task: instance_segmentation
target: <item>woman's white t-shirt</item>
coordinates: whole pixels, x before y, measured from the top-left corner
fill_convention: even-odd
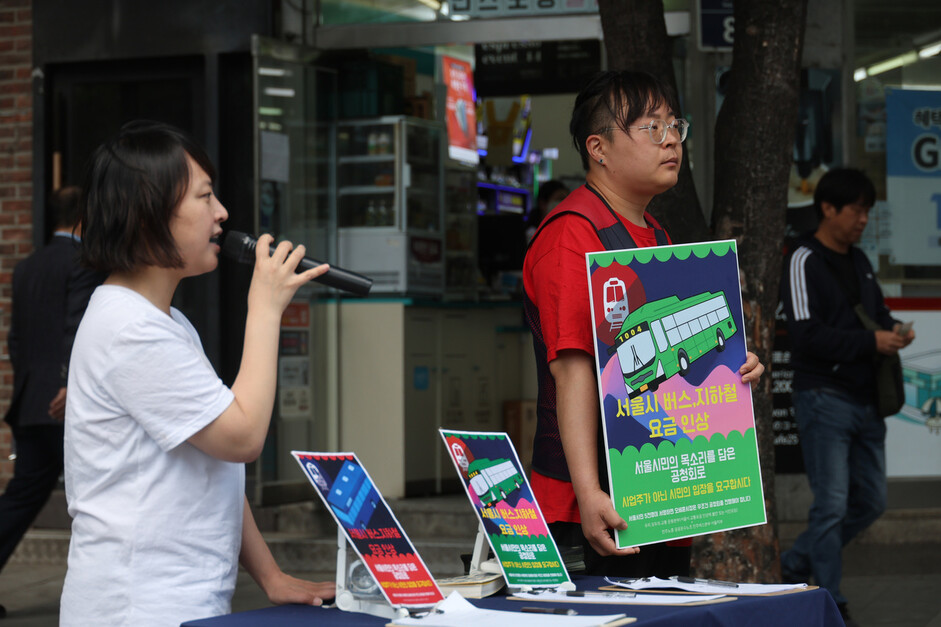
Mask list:
[[[215,460],[186,441],[223,413],[235,397],[220,380],[205,355],[195,329],[176,308],[169,317],[142,296],[126,288],[104,284],[94,292],[75,338],[69,372],[65,426],[65,478],[68,510],[73,519],[67,571],[60,608],[60,625],[179,625],[182,621],[228,613],[238,568],[244,497],[244,465]]]

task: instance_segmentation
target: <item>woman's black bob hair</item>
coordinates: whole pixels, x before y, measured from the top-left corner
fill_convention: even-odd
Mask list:
[[[93,269],[104,272],[129,272],[147,266],[178,268],[184,265],[170,230],[170,221],[191,183],[187,155],[206,172],[210,179],[215,180],[215,170],[205,150],[183,131],[165,123],[141,120],[126,123],[116,135],[99,146],[91,156],[84,187],[84,197],[80,211],[82,230],[82,262]]]

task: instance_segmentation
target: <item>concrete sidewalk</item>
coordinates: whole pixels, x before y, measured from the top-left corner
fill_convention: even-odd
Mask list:
[[[941,544],[919,545],[908,544],[894,546],[850,545],[847,550],[843,591],[848,598],[854,618],[864,627],[941,627]],[[55,627],[58,623],[58,602],[66,567],[57,565],[38,565],[10,563],[0,575],[0,603],[8,609],[8,618],[0,621],[0,627]],[[233,611],[242,611],[268,606],[267,599],[246,573],[241,572],[233,603]],[[333,579],[333,572],[306,573],[292,572],[297,576],[313,580]]]

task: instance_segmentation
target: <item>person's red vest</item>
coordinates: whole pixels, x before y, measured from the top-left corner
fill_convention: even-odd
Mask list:
[[[567,481],[571,481],[560,438],[556,408],[556,396],[555,381],[550,372],[538,309],[524,291],[524,309],[526,321],[532,333],[538,380],[537,423],[533,455],[533,470],[547,476]],[[571,215],[585,219],[592,225],[604,250],[616,250],[638,248],[636,243],[618,216],[594,189],[586,184],[572,192],[568,198],[545,217],[530,243],[530,247],[549,223],[562,216]],[[608,485],[602,432],[599,428],[598,438],[599,448],[599,476],[603,486]],[[658,246],[670,243],[666,233],[653,217],[646,213],[644,217],[649,226],[655,229],[655,235]],[[573,298],[588,298],[587,294],[572,294]]]

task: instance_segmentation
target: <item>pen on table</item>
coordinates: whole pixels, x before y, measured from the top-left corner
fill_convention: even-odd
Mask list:
[[[532,607],[524,607],[519,611],[526,613],[552,614],[561,615],[578,615],[575,610],[567,608],[554,608]]]
[[[679,582],[686,583],[697,583],[717,586],[738,588],[738,583],[712,579],[707,579],[679,576],[671,577]]]
[[[573,591],[567,591],[565,594],[570,597],[599,597],[616,599],[619,598],[633,598],[637,595],[633,592],[614,592],[588,591],[577,590]]]

